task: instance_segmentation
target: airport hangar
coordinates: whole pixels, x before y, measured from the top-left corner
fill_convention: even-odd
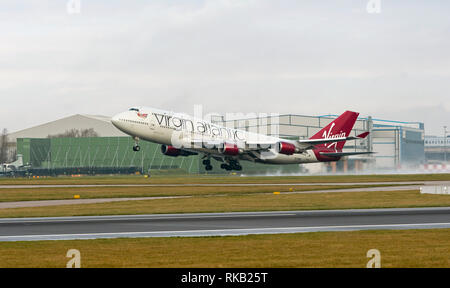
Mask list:
[[[91,115],[75,115],[9,134],[9,140],[16,143],[17,154],[22,154],[24,163],[28,166],[27,171],[34,175],[141,173],[152,172],[206,174],[201,161],[201,155],[172,157],[163,155],[160,150],[160,145],[140,140],[141,151],[137,152],[132,151],[134,140],[115,128],[110,122],[110,117]],[[377,154],[352,157],[337,162],[296,165],[267,165],[242,161],[243,173],[264,175],[291,174],[310,174],[368,171],[375,172],[394,171],[405,166],[417,168],[424,163],[424,124],[417,122],[401,122],[368,118],[358,118],[350,135],[357,135],[366,131],[371,132],[367,139],[347,142],[343,151],[373,151]],[[290,114],[236,119],[227,121],[218,116],[212,118],[213,123],[244,130],[294,139],[309,138],[337,117],[337,115],[309,116]],[[93,129],[99,137],[53,138],[48,136],[66,132],[72,129]],[[207,173],[230,173],[220,168],[220,163],[213,160],[213,170]]]

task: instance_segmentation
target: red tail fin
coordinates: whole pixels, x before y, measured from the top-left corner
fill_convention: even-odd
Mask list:
[[[348,137],[358,117],[359,113],[354,112],[350,111],[346,111],[341,115],[309,139],[339,138],[337,137]],[[337,150],[341,150],[344,147],[345,141],[335,142],[327,144],[322,144],[316,146],[326,148],[332,148]]]

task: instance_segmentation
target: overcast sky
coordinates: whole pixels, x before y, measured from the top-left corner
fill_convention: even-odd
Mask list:
[[[134,106],[148,106],[194,114],[194,104],[202,104],[204,112],[287,113],[310,115],[339,114],[346,110],[358,111],[362,115],[401,121],[425,122],[426,134],[443,134],[443,125],[450,125],[450,0],[381,0],[381,13],[367,13],[368,0],[311,1],[259,0],[167,0],[155,1],[133,0],[80,0],[81,10],[77,10],[77,0],[1,0],[0,8],[0,126],[15,131],[74,114],[112,115]]]

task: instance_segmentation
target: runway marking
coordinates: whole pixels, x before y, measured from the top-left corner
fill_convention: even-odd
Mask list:
[[[92,239],[128,237],[126,238],[165,237],[190,237],[213,236],[225,236],[257,234],[297,233],[327,231],[336,231],[369,230],[378,228],[390,229],[395,228],[402,229],[423,229],[429,227],[450,228],[450,223],[415,223],[411,224],[385,224],[363,225],[330,226],[290,227],[261,228],[239,229],[202,230],[167,231],[139,232],[96,233],[71,234],[30,235],[10,236],[0,236],[0,241],[26,241],[49,240]]]
[[[247,215],[243,214],[229,215],[213,215],[185,216],[165,216],[157,217],[159,216],[135,217],[130,217],[118,216],[115,218],[97,218],[93,218],[71,219],[48,219],[30,220],[20,221],[20,218],[17,218],[9,220],[0,220],[0,224],[11,224],[15,223],[19,224],[26,223],[46,223],[69,222],[90,222],[94,221],[97,222],[110,221],[133,220],[162,220],[169,219],[167,220],[176,219],[193,219],[216,218],[235,218],[258,217],[271,217],[294,216],[298,214],[292,213],[286,213],[284,214],[265,214],[257,215],[251,214]]]

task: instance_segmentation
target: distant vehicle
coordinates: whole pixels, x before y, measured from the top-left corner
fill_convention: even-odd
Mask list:
[[[24,167],[23,159],[23,155],[19,154],[17,156],[17,160],[11,163],[5,163],[1,164],[0,169],[0,173],[5,174],[9,174],[14,173],[21,168]]]
[[[341,157],[362,154],[369,154],[373,152],[342,152],[346,140],[364,139],[370,132],[366,132],[354,137],[349,135],[359,114],[355,112],[346,111],[336,119],[309,139],[303,140],[289,140],[221,126],[200,119],[196,119],[184,114],[160,110],[152,108],[140,107],[142,108],[132,108],[125,112],[115,115],[111,121],[114,126],[135,139],[134,151],[140,151],[139,139],[161,144],[161,152],[165,155],[174,157],[196,155],[200,153],[204,154],[203,163],[205,170],[212,170],[211,157],[222,163],[220,167],[226,170],[242,170],[240,160],[271,164],[294,164],[339,161]]]

